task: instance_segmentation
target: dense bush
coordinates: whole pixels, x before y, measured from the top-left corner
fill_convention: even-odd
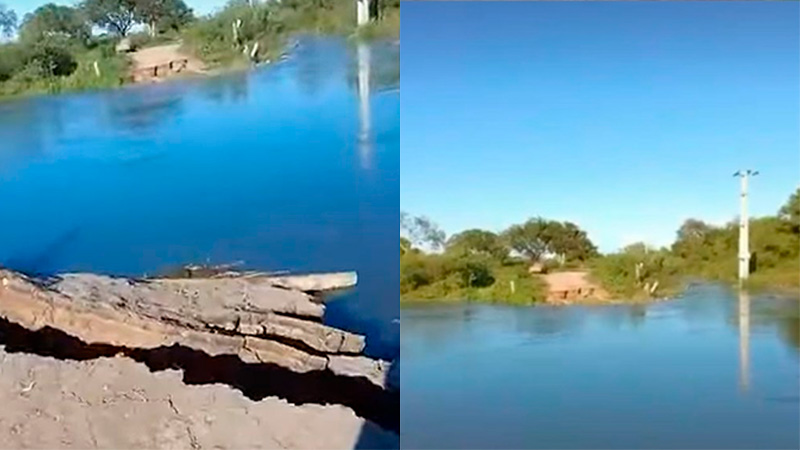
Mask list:
[[[46,78],[56,76],[66,76],[72,74],[77,67],[77,62],[67,46],[62,43],[47,40],[38,42],[30,47],[30,52],[27,59],[27,66],[33,74],[41,78]]]
[[[490,267],[491,262],[486,257],[472,256],[462,256],[453,259],[451,263],[450,270],[459,277],[460,285],[461,288],[486,287],[492,285],[495,280]]]
[[[245,1],[235,0],[228,3],[223,9],[212,16],[200,19],[187,28],[184,33],[186,45],[205,61],[214,64],[227,64],[236,59],[246,59],[239,49],[246,43],[252,45],[257,41],[262,49],[269,48],[264,45],[275,38],[282,30],[281,25],[272,19],[278,8],[275,3],[261,4],[252,7]],[[233,27],[234,23],[241,23],[236,36],[234,36]]]
[[[584,232],[573,223],[533,219],[521,225],[513,225],[500,234],[478,229],[467,230],[445,239],[445,234],[431,221],[424,217],[415,217],[402,213],[401,227],[405,235],[401,240],[401,293],[404,299],[441,299],[452,298],[510,302],[526,304],[544,299],[546,288],[542,279],[527,273],[531,262],[540,262],[545,254],[555,256],[550,260],[554,268],[581,267],[587,258],[597,251]],[[424,246],[434,250],[443,249],[442,253],[421,251]]]
[[[26,60],[25,49],[22,45],[15,43],[8,43],[10,44],[0,45],[0,82],[3,82],[9,79],[23,68]]]
[[[625,298],[649,297],[651,288],[657,283],[658,289],[652,293],[662,294],[674,292],[679,286],[681,275],[681,261],[667,249],[651,249],[642,244],[635,244],[625,248],[620,252],[606,255],[593,259],[590,264],[592,277],[613,295]]]
[[[186,46],[210,64],[225,65],[235,62],[246,62],[247,58],[243,51],[245,47],[250,51],[257,42],[259,47],[258,55],[260,60],[274,58],[282,48],[287,34],[294,32],[349,34],[355,30],[355,17],[354,2],[347,0],[285,0],[281,2],[265,2],[252,5],[247,0],[231,0],[221,10],[210,16],[201,18],[187,27],[184,33]],[[236,22],[240,24],[234,37],[233,26]]]
[[[626,295],[634,293],[642,284],[658,280],[663,289],[668,291],[677,289],[681,278],[698,278],[733,282],[738,276],[738,249],[739,227],[738,220],[722,226],[714,226],[695,219],[688,219],[678,230],[676,240],[669,249],[645,252],[642,245],[629,247],[618,253],[603,256],[593,261],[592,266],[594,277],[615,293]],[[799,190],[793,194],[776,216],[761,217],[750,220],[751,283],[757,286],[782,287],[800,290],[800,227],[795,225],[800,212],[798,206]],[[644,280],[637,285],[634,272],[637,263],[644,263]]]

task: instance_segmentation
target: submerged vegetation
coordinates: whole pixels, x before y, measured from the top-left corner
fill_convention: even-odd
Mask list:
[[[211,67],[246,67],[252,63],[274,59],[283,51],[288,36],[297,33],[335,34],[363,39],[395,36],[399,35],[399,1],[374,0],[372,16],[376,19],[359,29],[356,25],[355,1],[347,0],[304,0],[264,1],[231,0],[216,13],[197,18],[183,0],[85,0],[75,6],[46,4],[19,19],[15,12],[0,4],[0,36],[8,41],[0,44],[0,97],[119,86],[129,81],[129,60],[125,52],[117,52],[117,46],[124,38],[132,49],[172,42],[181,43],[184,50],[200,59]],[[95,34],[91,30],[103,30],[103,34]]]
[[[585,232],[575,224],[537,218],[512,226],[500,233],[475,229],[465,231],[448,238],[430,219],[403,214],[401,224],[401,300],[424,300],[461,299],[523,303],[542,301],[546,295],[546,287],[538,272],[571,269],[587,270],[591,278],[616,298],[637,299],[669,295],[679,292],[688,279],[734,282],[737,276],[738,220],[720,227],[689,218],[679,229],[671,247],[653,248],[643,243],[632,244],[614,253],[600,254]],[[800,292],[800,189],[797,189],[775,215],[750,219],[751,276],[748,283],[751,287]]]

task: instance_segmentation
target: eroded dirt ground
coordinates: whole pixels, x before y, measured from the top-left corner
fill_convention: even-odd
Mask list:
[[[276,448],[301,449],[397,448],[399,444],[399,392],[388,361],[375,360],[362,354],[366,338],[322,324],[324,297],[281,284],[293,280],[329,280],[330,274],[275,279],[262,274],[236,274],[219,278],[133,279],[86,274],[66,274],[40,280],[0,268],[0,448]]]
[[[603,302],[610,298],[609,294],[600,286],[590,280],[586,271],[563,271],[561,272],[554,272],[544,275],[544,279],[548,286],[548,292],[547,301],[550,303],[560,304],[571,303],[584,303]]]
[[[183,383],[181,371],[169,370],[150,372],[145,365],[123,356],[95,358],[83,361],[63,360],[26,353],[9,353],[0,345],[0,448],[302,448],[326,449],[341,448],[397,448],[399,441],[398,436],[358,417],[351,409],[341,405],[304,404],[297,406],[273,396],[254,402],[237,390],[222,384],[190,385]]]

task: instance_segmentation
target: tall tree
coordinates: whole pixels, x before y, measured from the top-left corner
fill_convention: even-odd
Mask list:
[[[780,219],[786,222],[793,233],[800,234],[800,187],[794,192],[793,192],[788,200],[780,209],[779,214]]]
[[[0,36],[4,36],[9,37],[13,34],[16,29],[17,23],[17,17],[16,13],[12,10],[7,8],[4,4],[0,4]]]
[[[676,239],[672,246],[672,250],[679,256],[686,258],[699,255],[701,251],[705,250],[715,227],[713,227],[700,220],[690,218],[685,221],[678,230]]]
[[[91,35],[91,30],[82,13],[77,9],[67,6],[61,6],[50,3],[42,6],[25,16],[20,27],[20,37],[23,42],[35,43],[48,39],[65,39],[85,43]]]
[[[159,30],[172,28],[176,29],[181,26],[189,22],[192,18],[192,10],[185,4],[183,0],[133,0],[135,4],[136,19],[141,22],[147,24],[151,36],[155,36]]]
[[[548,247],[548,252],[558,255],[562,262],[567,261],[585,261],[597,254],[597,248],[591,241],[585,231],[581,230],[576,224],[569,222],[549,222],[544,234]]]
[[[502,260],[508,255],[508,250],[500,241],[499,237],[493,232],[477,229],[470,229],[454,235],[448,239],[446,246],[448,252],[456,253],[460,253],[472,255],[479,254]]]
[[[401,211],[400,223],[401,231],[405,233],[407,238],[413,245],[418,246],[427,245],[434,250],[438,250],[444,245],[446,238],[446,234],[433,222],[429,218],[422,216],[413,216]]]
[[[543,255],[549,251],[548,247],[549,241],[548,230],[549,222],[542,218],[538,217],[529,220],[522,224],[512,225],[503,233],[503,237],[511,249],[519,253],[527,258],[532,262],[536,262],[540,260]]]
[[[136,21],[136,6],[133,0],[85,0],[82,6],[89,19],[96,25],[125,38]]]

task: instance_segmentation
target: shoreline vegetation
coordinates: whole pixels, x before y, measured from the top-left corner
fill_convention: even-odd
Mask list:
[[[355,1],[349,0],[285,0],[280,2],[249,0],[230,0],[220,10],[198,18],[182,0],[84,0],[74,6],[65,6],[48,3],[21,18],[0,2],[0,101],[25,96],[75,91],[115,88],[133,83],[131,51],[165,45],[180,44],[180,52],[202,63],[207,74],[218,74],[276,60],[285,52],[291,36],[301,34],[344,36],[360,40],[368,40],[399,37],[399,0],[372,0],[371,22],[361,26],[356,25]],[[98,35],[92,30],[103,30]]]
[[[466,230],[448,238],[431,219],[401,213],[401,246],[400,251],[401,303],[456,301],[480,301],[524,305],[540,303],[608,303],[650,301],[674,297],[684,291],[692,280],[735,284],[737,280],[738,219],[719,227],[696,219],[687,219],[678,230],[675,241],[669,247],[655,248],[642,243],[634,243],[614,253],[601,254],[583,230],[573,223],[553,221],[538,217],[510,227],[499,233],[476,229]],[[746,286],[752,290],[800,295],[800,187],[774,215],[750,219],[751,274]],[[548,284],[548,275],[566,272],[584,274],[590,294],[564,296],[564,301],[553,301],[554,286]]]

